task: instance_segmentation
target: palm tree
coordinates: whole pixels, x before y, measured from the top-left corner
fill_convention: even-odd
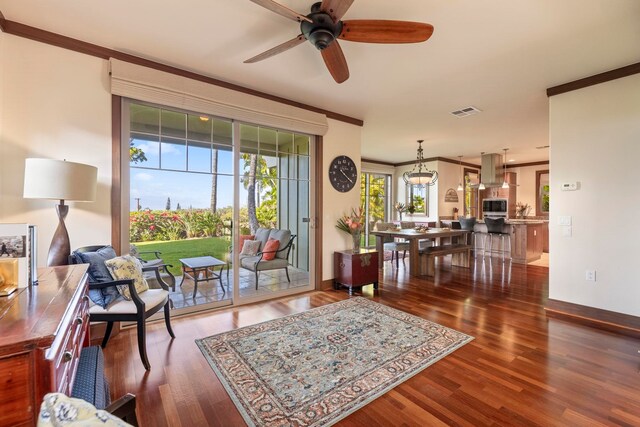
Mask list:
[[[249,227],[252,234],[254,234],[259,227],[259,225],[256,213],[256,179],[258,162],[256,153],[250,155],[247,186],[248,198],[248,207]]]
[[[218,155],[218,150],[213,148],[212,153],[212,179],[211,192],[210,209],[212,213],[216,213],[217,207],[217,177]]]

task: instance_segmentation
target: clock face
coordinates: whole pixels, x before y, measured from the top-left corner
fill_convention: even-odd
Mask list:
[[[356,185],[358,172],[355,164],[351,158],[343,155],[335,158],[331,163],[329,169],[329,178],[331,183],[335,189],[341,192],[346,192],[352,189]]]

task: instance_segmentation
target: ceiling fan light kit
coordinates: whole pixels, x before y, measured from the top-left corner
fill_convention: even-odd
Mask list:
[[[346,60],[337,39],[341,39],[354,42],[373,43],[416,43],[425,41],[430,38],[433,32],[433,27],[429,24],[416,22],[385,20],[355,20],[341,21],[342,16],[347,12],[354,0],[323,0],[312,5],[310,14],[303,16],[272,0],[250,0],[255,3],[285,17],[299,22],[301,34],[292,39],[249,59],[244,63],[254,63],[276,55],[292,48],[302,43],[305,39],[312,43],[321,53],[326,66],[332,76],[337,83],[341,83],[349,79],[349,72]]]

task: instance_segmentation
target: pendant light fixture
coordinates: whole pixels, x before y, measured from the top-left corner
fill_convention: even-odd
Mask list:
[[[506,154],[508,150],[508,148],[503,148],[504,152],[503,171],[503,181],[502,188],[505,189],[509,189],[509,183],[507,183],[506,178],[506,163],[507,161]]]
[[[464,190],[462,182],[463,176],[462,172],[461,161],[463,156],[458,156],[459,158],[459,170],[461,179],[458,186],[457,191],[462,191]]]
[[[432,171],[428,169],[424,163],[422,144],[423,140],[418,140],[419,147],[417,151],[417,160],[412,170],[404,173],[403,176],[405,183],[416,187],[431,186],[435,184],[438,178],[438,174],[437,171]]]

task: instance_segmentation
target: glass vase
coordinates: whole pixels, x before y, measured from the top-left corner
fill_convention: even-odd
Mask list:
[[[353,252],[355,253],[359,253],[360,251],[361,238],[361,234],[360,230],[358,230],[352,232],[353,246]]]

